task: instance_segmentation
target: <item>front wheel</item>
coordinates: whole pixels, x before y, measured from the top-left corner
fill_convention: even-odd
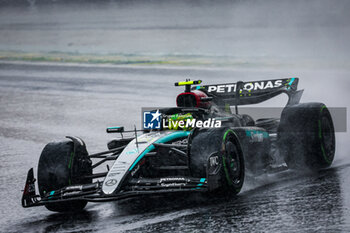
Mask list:
[[[49,143],[44,148],[39,159],[38,170],[38,184],[40,195],[45,196],[49,193],[69,185],[78,184],[85,184],[93,182],[91,178],[83,178],[92,174],[92,161],[87,157],[87,152],[85,147],[80,148],[79,152],[74,150],[74,146],[73,141],[66,141]],[[69,201],[57,203],[49,203],[45,205],[48,210],[58,212],[70,212],[82,210],[86,205],[88,201],[78,200],[76,201]]]
[[[210,164],[217,160],[221,160],[218,163],[221,167],[219,176],[220,178],[217,191],[228,191],[234,194],[239,193],[243,185],[245,172],[243,153],[238,138],[233,130],[227,127],[222,128],[195,129],[190,136],[189,142],[190,169],[193,176],[200,178],[208,177],[208,173],[212,172],[211,169]]]

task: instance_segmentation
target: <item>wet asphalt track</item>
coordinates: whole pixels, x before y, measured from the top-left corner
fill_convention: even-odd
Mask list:
[[[142,67],[125,67],[97,66],[93,67],[19,64],[0,63],[0,232],[88,232],[92,231],[111,232],[127,231],[136,232],[172,231],[179,232],[215,232],[220,231],[267,232],[350,232],[350,165],[347,133],[338,133],[336,158],[332,168],[315,174],[298,174],[290,172],[260,177],[256,180],[247,180],[243,191],[237,198],[227,199],[219,198],[205,199],[200,196],[169,196],[140,199],[133,199],[115,203],[89,204],[84,212],[72,215],[51,213],[43,207],[24,209],[19,204],[27,170],[31,167],[36,168],[41,150],[47,142],[61,139],[68,135],[80,136],[85,140],[91,153],[106,150],[106,142],[114,136],[105,134],[105,126],[123,125],[127,128],[140,125],[140,108],[147,106],[175,106],[175,98],[182,88],[173,87],[174,82],[188,77],[203,79],[205,83],[215,83],[235,81],[298,76],[302,78],[299,86],[306,89],[303,101],[322,101],[331,106],[348,107],[349,72],[345,70],[262,70],[170,68]],[[286,99],[282,98],[266,104],[277,107]],[[325,88],[335,95],[324,95]]]

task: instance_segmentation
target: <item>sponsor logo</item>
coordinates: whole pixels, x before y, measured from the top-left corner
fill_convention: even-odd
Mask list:
[[[218,174],[218,171],[219,173],[221,167],[220,164],[219,156],[217,155],[211,155],[209,159],[208,175],[211,176]]]
[[[283,84],[283,80],[276,80],[272,81],[260,81],[256,82],[244,83],[242,90],[245,91],[250,91],[263,90],[273,88],[281,87]],[[235,84],[212,85],[208,85],[208,92],[225,93],[231,93],[236,92],[237,86],[236,82]]]
[[[263,142],[263,137],[264,139],[263,134],[257,133],[255,133],[257,134],[253,133],[251,135],[251,141],[254,142]]]
[[[157,111],[145,111],[143,114],[143,123],[144,129],[160,129],[161,127],[161,112],[160,114],[158,109]]]
[[[115,179],[111,179],[105,182],[106,187],[107,186],[112,186],[116,184],[117,184],[117,180]]]
[[[112,177],[118,175],[116,174],[121,174],[119,173],[111,173],[107,176],[110,177]]]
[[[187,184],[183,183],[161,183],[161,186],[164,187],[177,187],[184,186]]]
[[[219,164],[218,159],[219,159],[218,156],[212,156],[214,157],[210,157],[209,162],[210,162],[210,166],[213,166],[211,167],[216,166]]]
[[[183,177],[170,177],[166,178],[160,178],[160,183],[167,182],[178,182],[176,181],[188,182],[188,179],[187,179]]]
[[[252,142],[263,142],[264,140],[264,138],[268,138],[269,136],[269,134],[268,133],[264,131],[250,130],[246,130],[246,135],[250,138]]]
[[[74,192],[64,193],[63,196],[72,196],[81,194],[81,192],[79,191],[72,191]]]
[[[167,178],[161,178],[159,184],[163,187],[178,187],[185,186],[190,180],[186,178],[182,177],[169,177]]]
[[[79,186],[69,186],[65,188],[66,191],[73,190],[82,190],[82,185],[77,185]]]
[[[136,148],[132,150],[126,152],[126,155],[130,155],[133,154],[138,153],[138,149]]]

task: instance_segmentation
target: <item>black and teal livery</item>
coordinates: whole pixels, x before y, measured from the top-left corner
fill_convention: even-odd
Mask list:
[[[146,129],[125,131],[123,127],[108,127],[107,133],[120,133],[122,137],[109,142],[107,151],[94,154],[88,154],[85,143],[78,137],[70,137],[65,141],[48,144],[41,154],[38,167],[38,180],[39,194],[36,194],[33,168],[29,170],[22,200],[23,207],[28,207],[44,205],[50,210],[60,212],[81,210],[90,202],[112,201],[145,195],[192,192],[209,193],[217,195],[236,195],[241,191],[246,175],[253,176],[290,169],[307,169],[313,171],[331,166],[335,152],[335,137],[332,119],[327,107],[321,103],[299,103],[304,90],[297,90],[299,78],[282,79],[207,85],[202,85],[202,80],[175,83],[175,86],[185,86],[185,91],[177,96],[177,107],[158,109],[157,113],[161,113],[163,123],[161,129],[151,130]],[[250,116],[238,111],[238,106],[260,103],[280,94],[287,94],[288,100],[280,118],[254,119]],[[113,162],[105,172],[94,172],[96,168],[108,161]],[[173,127],[165,127],[167,123],[177,125]],[[93,164],[92,159],[99,159]]]

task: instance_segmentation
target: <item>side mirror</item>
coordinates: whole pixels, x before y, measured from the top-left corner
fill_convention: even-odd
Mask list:
[[[107,133],[123,133],[124,131],[124,127],[108,127],[106,130]]]

